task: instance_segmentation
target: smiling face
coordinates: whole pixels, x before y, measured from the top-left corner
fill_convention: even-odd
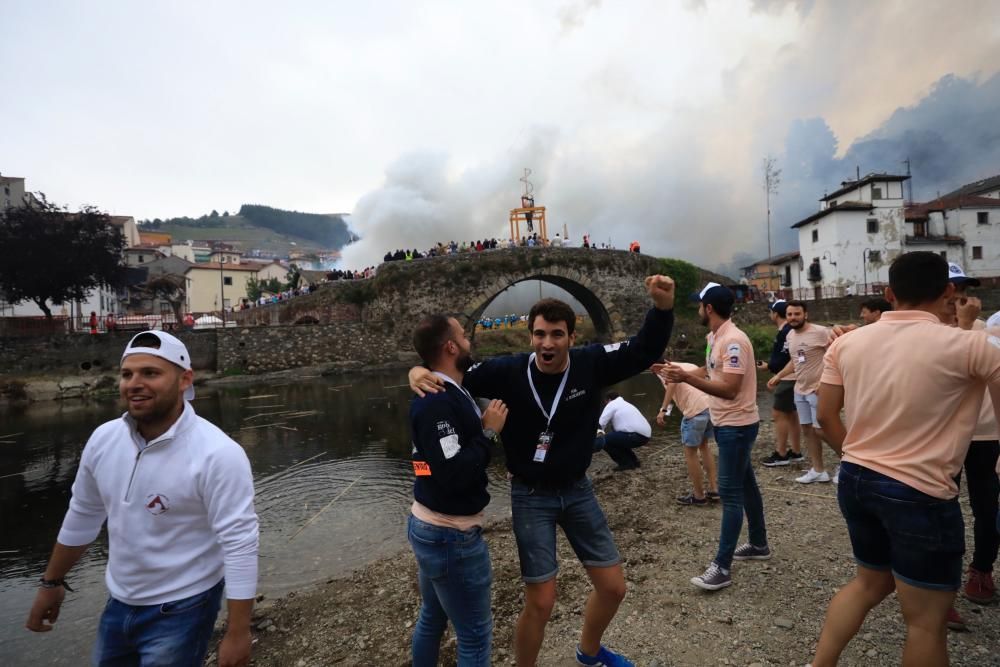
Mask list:
[[[120,395],[130,416],[136,421],[143,436],[151,439],[165,432],[180,415],[183,410],[184,392],[193,383],[193,373],[156,356],[148,354],[132,354],[125,357],[121,363],[119,385]]]
[[[576,334],[570,334],[566,323],[562,321],[550,322],[541,315],[537,315],[532,324],[531,339],[532,347],[536,355],[536,365],[541,372],[552,374],[562,372],[567,366],[569,355],[569,349],[574,343]]]
[[[802,307],[789,305],[786,311],[786,322],[795,330],[801,329],[806,323],[808,318],[806,312]]]

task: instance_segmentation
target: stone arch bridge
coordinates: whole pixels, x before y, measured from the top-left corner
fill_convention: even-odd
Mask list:
[[[517,248],[382,264],[374,279],[324,283],[314,293],[272,305],[236,312],[237,328],[218,331],[217,370],[251,374],[309,366],[320,367],[323,373],[413,362],[417,359],[410,342],[413,328],[424,314],[439,312],[455,316],[472,336],[478,320],[494,298],[510,286],[528,280],[540,280],[564,288],[585,307],[595,326],[595,337],[602,342],[623,339],[637,331],[650,304],[643,282],[647,275],[662,272],[662,261],[644,255],[620,251],[573,248]],[[698,280],[719,279],[716,275],[701,270]]]
[[[537,280],[553,284],[567,291],[584,306],[594,325],[598,338],[604,341],[626,337],[637,330],[650,303],[643,284],[645,276],[663,271],[658,260],[648,256],[622,251],[569,248],[516,248],[381,264],[377,277],[367,280],[337,281],[321,285],[316,292],[284,302],[237,313],[237,322],[243,326],[308,324],[361,323],[394,339],[407,348],[412,328],[425,313],[440,312],[455,316],[471,335],[477,322],[495,297],[512,285],[529,280]]]

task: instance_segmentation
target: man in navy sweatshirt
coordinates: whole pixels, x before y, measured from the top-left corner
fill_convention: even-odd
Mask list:
[[[601,645],[601,639],[626,593],[621,557],[586,473],[593,454],[593,440],[602,408],[601,389],[641,373],[663,354],[673,325],[674,281],[660,275],[648,277],[644,284],[654,303],[637,335],[622,343],[573,348],[576,315],[569,305],[554,299],[543,299],[531,308],[528,321],[534,353],[494,358],[470,368],[462,383],[473,395],[504,400],[510,411],[503,441],[511,483],[512,514],[526,599],[515,633],[516,663],[522,667],[535,665],[556,595],[556,528],[559,524],[594,585],[584,611],[584,622],[576,657],[579,664],[630,667],[633,663]],[[441,390],[441,378],[417,367],[410,372],[410,385],[419,394]]]
[[[412,660],[414,667],[436,667],[441,638],[449,619],[456,631],[459,667],[487,667],[490,663],[492,624],[490,597],[492,574],[488,548],[482,537],[483,510],[490,500],[486,468],[490,460],[492,441],[504,425],[508,410],[502,402],[494,399],[482,413],[472,396],[461,386],[465,372],[471,365],[471,345],[457,319],[435,314],[422,320],[413,334],[413,346],[436,378],[444,383],[444,391],[413,400],[410,415],[413,448],[414,498],[407,533],[417,561],[422,602],[412,639]]]

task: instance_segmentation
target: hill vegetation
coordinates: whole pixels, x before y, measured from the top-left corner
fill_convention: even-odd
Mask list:
[[[284,210],[262,205],[244,204],[236,215],[231,215],[227,210],[221,214],[216,210],[196,218],[186,216],[173,218],[145,220],[139,222],[141,229],[147,231],[165,231],[181,237],[180,228],[186,228],[188,238],[207,238],[240,241],[266,237],[268,232],[325,249],[338,250],[357,239],[349,230],[343,216],[338,214],[318,214]],[[267,231],[259,234],[251,234],[249,239],[247,232],[254,229]]]

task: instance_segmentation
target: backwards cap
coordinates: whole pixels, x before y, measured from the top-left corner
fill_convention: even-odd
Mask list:
[[[127,344],[122,356],[122,360],[133,354],[147,354],[158,357],[170,362],[184,370],[192,370],[190,355],[184,343],[173,335],[162,331],[150,330],[138,333]],[[159,347],[137,346],[134,342],[139,338],[151,335],[159,340]],[[196,395],[192,386],[186,389],[184,395],[185,400],[193,400]]]

